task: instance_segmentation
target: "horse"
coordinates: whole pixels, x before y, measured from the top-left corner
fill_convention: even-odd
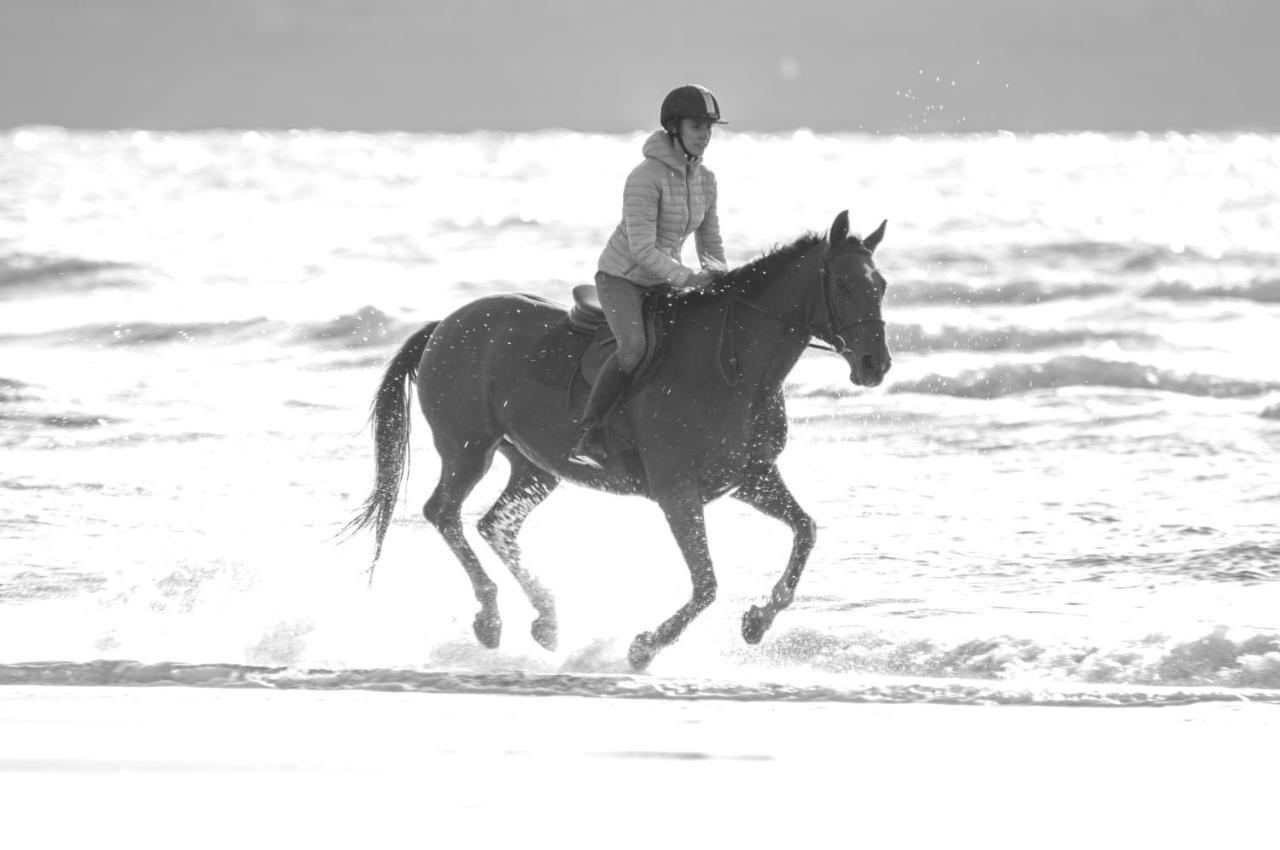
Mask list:
[[[375,566],[407,473],[413,382],[441,462],[440,479],[422,510],[467,572],[480,606],[473,623],[474,635],[484,647],[497,648],[502,633],[496,586],[464,536],[460,507],[500,452],[511,465],[506,489],[478,522],[479,532],[520,585],[538,615],[530,627],[533,640],[550,651],[557,645],[557,613],[553,595],[522,566],[518,535],[527,516],[565,480],[605,492],[643,495],[659,505],[689,570],[693,589],[689,600],[654,629],[635,636],[627,655],[632,670],[641,671],[715,600],[717,585],[706,536],[704,507],[726,493],[788,526],[794,535],[788,564],[764,605],[752,605],[740,621],[746,643],[758,644],[778,613],[790,605],[816,538],[817,524],[795,500],[775,464],[787,441],[783,381],[816,337],[847,361],[852,385],[879,386],[891,366],[881,307],[887,283],[872,260],[888,221],[864,238],[849,234],[848,210],[837,214],[826,236],[811,231],[699,289],[664,293],[668,307],[677,313],[660,359],[634,381],[612,416],[615,438],[604,470],[567,462],[581,416],[581,403],[572,404],[574,386],[583,387],[583,370],[572,362],[551,380],[534,366],[573,331],[564,306],[536,296],[505,294],[480,298],[415,332],[388,362],[369,415],[375,443],[375,486],[347,530],[375,529]],[[624,429],[628,447],[615,435]]]

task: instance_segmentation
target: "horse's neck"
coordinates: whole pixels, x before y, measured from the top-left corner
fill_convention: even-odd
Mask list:
[[[755,285],[748,297],[761,308],[786,319],[795,326],[806,327],[812,310],[818,275],[826,251],[824,243],[818,243],[799,256],[789,268],[777,270]]]

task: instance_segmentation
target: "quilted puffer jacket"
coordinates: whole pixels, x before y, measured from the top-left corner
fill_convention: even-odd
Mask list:
[[[698,160],[688,161],[676,142],[663,131],[655,131],[643,144],[644,161],[631,172],[625,183],[622,220],[611,236],[599,260],[598,270],[646,286],[667,283],[683,285],[695,272],[681,263],[682,250],[688,235],[695,234],[695,243],[700,265],[725,268],[725,261],[717,211],[717,186],[714,174]]]

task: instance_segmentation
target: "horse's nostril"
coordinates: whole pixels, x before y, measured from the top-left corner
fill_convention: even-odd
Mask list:
[[[861,359],[861,367],[865,370],[872,370],[874,367],[874,358],[869,354],[865,354]]]

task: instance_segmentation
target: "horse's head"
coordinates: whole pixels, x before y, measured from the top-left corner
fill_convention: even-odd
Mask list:
[[[887,284],[874,263],[873,254],[883,238],[887,220],[866,238],[850,237],[848,211],[843,211],[834,218],[820,272],[821,303],[816,310],[824,317],[813,324],[822,331],[821,336],[845,358],[850,367],[850,379],[856,386],[876,387],[882,382],[892,363],[886,341],[881,306]]]

